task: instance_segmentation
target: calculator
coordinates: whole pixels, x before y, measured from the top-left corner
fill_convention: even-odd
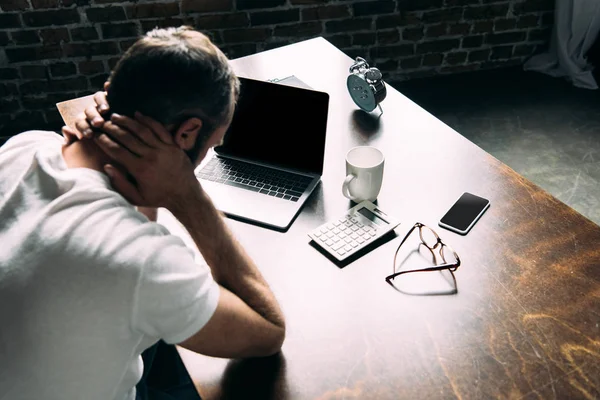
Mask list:
[[[345,215],[321,226],[312,231],[308,235],[314,242],[333,256],[337,260],[342,261],[349,257],[389,232],[399,225],[399,221],[389,216],[380,210],[378,206],[369,201],[363,201],[347,211]]]

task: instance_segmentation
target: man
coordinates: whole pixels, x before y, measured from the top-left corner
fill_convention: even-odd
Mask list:
[[[229,232],[222,218],[192,173],[210,147],[220,143],[232,117],[239,84],[223,54],[201,33],[185,28],[150,31],[127,51],[113,71],[107,93],[112,115],[92,140],[70,140],[64,145],[53,132],[30,131],[10,139],[0,150],[0,352],[0,399],[136,399],[136,384],[143,374],[141,353],[161,340],[207,355],[228,358],[266,356],[279,352],[285,336],[284,318],[276,300],[253,262]],[[154,220],[156,207],[166,207],[188,231],[208,265],[198,265],[184,243],[135,209],[139,205]],[[67,137],[75,132],[65,129]]]

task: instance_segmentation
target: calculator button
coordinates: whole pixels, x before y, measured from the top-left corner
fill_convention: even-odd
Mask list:
[[[326,227],[331,230],[332,229],[334,228],[334,225],[331,223],[326,226]]]
[[[328,229],[325,227],[321,227],[323,228],[320,228],[320,230],[323,234],[324,233],[328,232]]]
[[[330,239],[334,241],[334,243],[336,243],[340,241],[340,238],[336,236],[335,236],[332,238]]]
[[[340,229],[336,228],[335,227],[332,231],[333,233],[337,235],[338,234],[341,232]]]
[[[344,248],[344,250],[348,251],[352,250],[352,247],[350,245],[346,245]]]
[[[347,234],[343,232],[341,232],[338,236],[342,239],[346,238],[347,236]]]
[[[336,243],[332,246],[331,246],[333,250],[337,251],[338,250],[344,246],[345,244],[346,243],[339,241],[341,242]]]
[[[358,239],[356,239],[360,245],[361,244],[365,242],[365,241],[362,237],[358,237]]]
[[[348,227],[352,226],[352,223],[350,221],[346,221],[345,220],[344,225]]]
[[[349,237],[347,237],[344,239],[346,243],[348,243],[352,242],[352,239]]]
[[[329,246],[332,246],[334,244],[333,240],[330,239],[326,241],[325,244]]]
[[[353,247],[356,247],[360,244],[356,241],[353,241],[349,244]]]
[[[333,225],[337,227],[338,226],[342,223],[338,220],[339,221],[335,221],[334,220]]]
[[[352,217],[350,220],[354,223],[358,223],[359,222],[356,218]]]
[[[366,240],[367,240],[367,241],[371,239],[371,236],[367,234],[365,234],[361,237]]]
[[[354,225],[354,226],[351,227],[352,232],[353,231],[357,231],[359,228],[359,227]]]
[[[356,240],[358,237],[359,237],[357,233],[352,233],[354,234],[350,235],[351,238]]]
[[[317,238],[321,236],[321,232],[320,231],[316,231],[314,234],[314,236],[318,237]]]
[[[334,234],[331,232],[329,232],[326,234],[328,238],[330,238],[334,237]]]
[[[365,225],[360,222],[358,222],[357,225],[358,226],[362,228],[362,227]]]
[[[369,235],[374,236],[377,234],[373,231],[369,231]]]
[[[339,249],[338,251],[337,249],[337,253],[340,255],[343,255],[347,252],[343,249]]]

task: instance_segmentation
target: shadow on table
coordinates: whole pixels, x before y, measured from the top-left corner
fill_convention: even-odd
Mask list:
[[[369,137],[379,132],[380,124],[380,120],[381,114],[374,115],[373,113],[368,113],[362,110],[355,110],[352,114],[352,119],[356,127],[363,136]]]
[[[221,385],[222,391],[220,399],[284,399],[288,398],[287,386],[286,367],[285,357],[280,353],[279,354],[265,358],[237,360],[233,360],[229,362],[225,370]]]
[[[399,292],[404,294],[416,296],[429,296],[452,295],[458,293],[457,281],[453,272],[449,270],[433,271],[423,271],[422,269],[433,265],[432,260],[424,255],[429,253],[423,251],[422,248],[429,250],[421,244],[415,249],[408,253],[402,261],[398,263],[399,268],[395,269],[399,272],[403,270],[415,270],[411,272],[396,277],[393,281],[392,287]]]

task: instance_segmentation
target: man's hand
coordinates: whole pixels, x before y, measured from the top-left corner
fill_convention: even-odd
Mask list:
[[[144,207],[164,207],[170,210],[184,202],[192,192],[200,190],[200,185],[194,174],[194,166],[184,152],[174,142],[170,132],[162,125],[149,117],[136,113],[136,120],[113,113],[110,122],[105,122],[102,128],[104,133],[94,135],[94,139],[101,149],[121,166],[135,179],[135,183],[128,179],[121,169],[109,164],[105,166],[105,171],[109,176],[115,189],[133,204]]]
[[[87,108],[78,116],[75,129],[67,126],[62,127],[61,131],[65,139],[65,143],[69,144],[76,140],[80,140],[86,138],[92,138],[93,128],[101,128],[105,122],[103,115],[107,114],[109,110],[109,106],[106,98],[107,94],[106,91],[111,84],[107,81],[104,85],[104,91],[96,92],[93,97],[95,105]]]

